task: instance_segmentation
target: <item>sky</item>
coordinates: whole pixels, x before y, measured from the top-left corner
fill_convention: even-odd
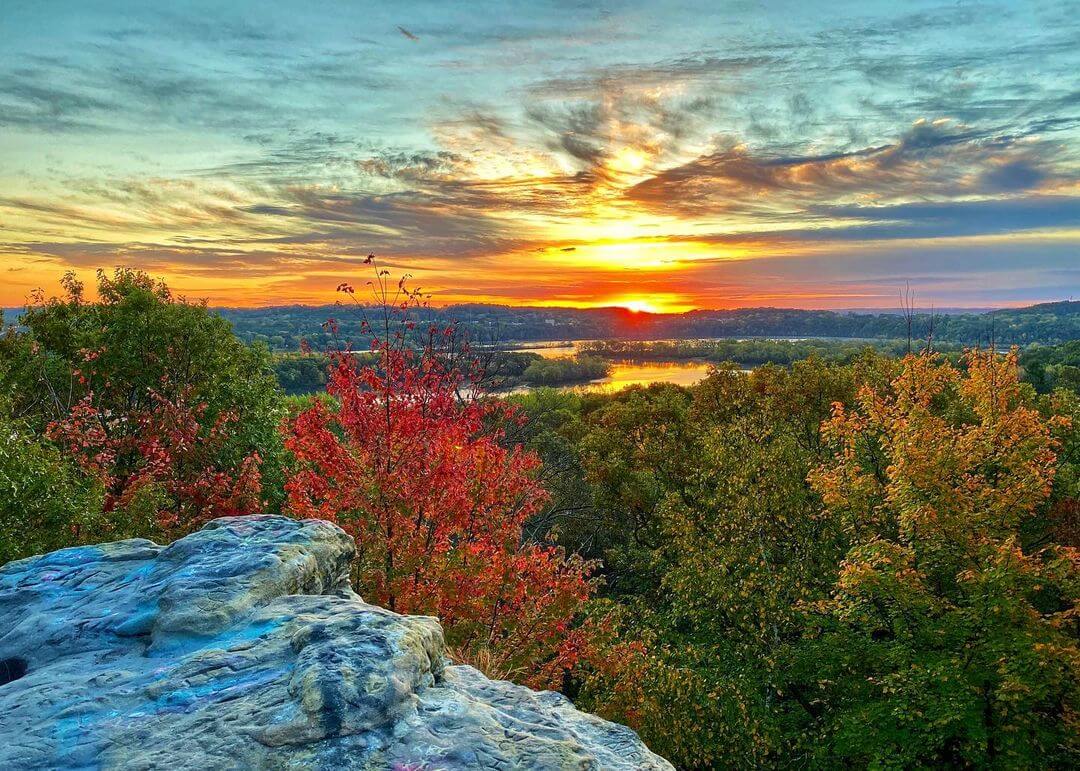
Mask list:
[[[337,284],[369,279],[368,253],[440,304],[483,301],[519,305],[621,306],[656,311],[757,306],[824,308],[893,307],[908,283],[921,303],[953,307],[992,307],[1080,297],[1080,0],[985,2],[750,0],[586,2],[238,1],[148,3],[105,0],[2,0],[0,43],[0,306],[20,306],[37,287],[53,293],[68,269],[91,283],[95,268],[135,267],[163,277],[177,293],[229,306],[333,302]]]

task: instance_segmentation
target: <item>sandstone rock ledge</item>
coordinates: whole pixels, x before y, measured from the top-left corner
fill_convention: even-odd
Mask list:
[[[273,769],[671,769],[628,729],[576,710],[566,698],[488,679],[474,669],[445,662],[441,627],[434,618],[402,616],[365,603],[347,586],[346,573],[355,546],[344,532],[329,523],[270,517],[246,517],[212,521],[203,530],[165,547],[141,539],[69,549],[8,564],[0,575],[0,768]]]

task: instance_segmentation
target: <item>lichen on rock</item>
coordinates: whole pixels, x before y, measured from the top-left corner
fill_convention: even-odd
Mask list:
[[[441,628],[435,618],[402,616],[366,603],[350,589],[347,577],[354,546],[349,536],[331,523],[275,517],[241,517],[215,520],[200,531],[164,547],[142,539],[68,549],[8,564],[0,573],[0,768],[239,769],[243,768],[348,769],[671,769],[669,764],[649,751],[631,730],[576,710],[565,697],[488,679],[476,670],[446,661]]]

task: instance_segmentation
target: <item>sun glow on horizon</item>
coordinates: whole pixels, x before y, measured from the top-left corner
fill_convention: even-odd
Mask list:
[[[675,294],[654,294],[646,297],[638,296],[627,296],[612,298],[608,300],[599,302],[597,307],[610,307],[623,308],[634,313],[662,314],[671,313],[680,313],[693,310],[696,306],[690,302],[688,298]]]
[[[661,312],[658,307],[646,300],[628,300],[620,303],[619,305],[635,313],[657,313]]]

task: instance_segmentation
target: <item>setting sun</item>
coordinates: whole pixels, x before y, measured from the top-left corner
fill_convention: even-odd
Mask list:
[[[672,293],[657,293],[646,297],[638,296],[621,296],[599,303],[603,306],[621,308],[637,313],[661,314],[666,313],[679,313],[694,309],[694,305],[686,298],[680,295]]]
[[[621,307],[625,308],[636,313],[658,313],[659,309],[647,301],[643,300],[628,300],[620,303]]]

